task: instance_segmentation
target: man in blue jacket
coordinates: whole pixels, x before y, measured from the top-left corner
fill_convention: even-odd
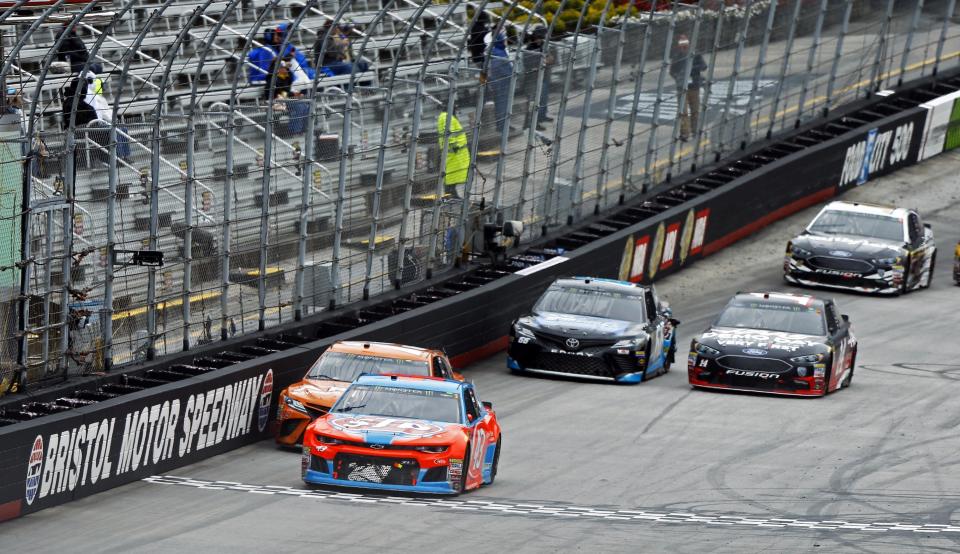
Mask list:
[[[289,23],[283,23],[275,27],[266,29],[263,36],[264,45],[251,51],[248,58],[252,65],[248,66],[248,79],[251,84],[263,84],[269,75],[272,62],[278,55],[286,34],[290,27]],[[302,52],[288,42],[283,57],[289,57],[295,62],[293,67],[294,83],[298,83],[302,80],[313,79],[315,75],[314,69],[310,66],[309,62]]]
[[[504,33],[499,33],[492,41],[489,52],[490,60],[487,74],[481,76],[481,80],[485,79],[494,99],[497,131],[501,134],[505,129],[509,132],[509,125],[507,107],[510,92],[510,81],[513,70],[513,65],[506,50],[506,39]]]

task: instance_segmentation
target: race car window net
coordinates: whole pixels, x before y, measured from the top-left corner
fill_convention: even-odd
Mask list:
[[[412,389],[385,386],[363,385],[352,385],[330,411],[340,413],[350,413],[354,415],[364,415],[418,419],[441,422],[458,423],[462,422],[460,394],[437,391]]]
[[[633,322],[645,322],[646,319],[642,296],[625,294],[603,290],[575,287],[552,287],[547,290],[534,307],[534,312],[551,312]]]
[[[720,313],[715,325],[721,327],[728,327],[754,329],[820,336],[825,335],[825,324],[822,310],[818,307],[812,307],[774,303],[739,301],[733,301]]]
[[[307,376],[310,379],[327,379],[351,382],[362,374],[393,374],[423,376],[430,376],[429,362],[417,360],[405,360],[327,351],[323,354],[311,368]]]
[[[905,240],[902,220],[892,217],[874,214],[829,210],[822,213],[809,227],[809,231],[816,233],[860,236],[891,241],[901,242]]]

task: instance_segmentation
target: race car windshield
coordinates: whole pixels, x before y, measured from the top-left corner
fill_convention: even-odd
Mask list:
[[[810,226],[808,230],[814,233],[860,236],[898,242],[904,241],[903,223],[900,219],[882,215],[832,210],[824,211]]]
[[[734,301],[725,308],[714,325],[721,327],[756,329],[800,334],[821,336],[825,334],[825,326],[822,311],[818,308],[799,305],[742,301]]]
[[[376,416],[420,419],[440,422],[457,423],[461,422],[460,401],[458,394],[439,391],[411,389],[385,386],[363,385],[352,385],[330,411],[334,412]]]
[[[430,376],[429,362],[417,360],[406,360],[328,351],[323,354],[312,367],[307,375],[307,379],[326,379],[351,382],[362,374],[392,374],[422,376]]]
[[[534,312],[551,312],[633,322],[646,322],[643,300],[641,295],[630,295],[604,290],[575,287],[557,287],[548,289],[534,307]]]

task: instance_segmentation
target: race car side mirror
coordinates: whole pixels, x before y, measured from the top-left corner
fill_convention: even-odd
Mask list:
[[[845,323],[849,323],[849,317],[847,314],[843,314],[842,313],[841,318]]]
[[[485,409],[490,410],[494,409],[493,408],[493,406],[492,402],[487,401],[483,401],[482,403]]]
[[[474,418],[473,414],[468,413],[467,416],[468,421],[471,422],[475,419]]]

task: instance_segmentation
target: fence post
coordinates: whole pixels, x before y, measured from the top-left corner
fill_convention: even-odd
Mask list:
[[[603,137],[596,188],[597,201],[594,207],[594,215],[599,214],[601,205],[606,205],[609,197],[608,193],[611,184],[607,181],[609,177],[609,150],[611,139],[611,131],[616,107],[617,89],[625,41],[626,21],[630,16],[634,8],[635,0],[628,0],[626,9],[617,34],[617,44],[606,108],[606,119],[604,125]],[[622,191],[627,184],[622,180],[620,186]],[[606,29],[603,25],[604,21],[601,21],[601,28]]]
[[[519,195],[518,212],[517,216],[523,220],[523,211],[526,201],[526,192],[531,176],[532,155],[538,139],[549,145],[553,143],[543,135],[538,134],[536,127],[539,121],[539,110],[534,110],[530,115],[528,121],[527,145],[525,150]],[[560,19],[556,17],[547,25],[546,37],[542,50],[542,57],[539,63],[534,96],[538,105],[544,86],[550,86],[543,83],[546,78],[546,58],[551,52],[551,42],[556,22]],[[546,220],[547,216],[545,210],[543,222],[541,226],[541,234],[545,234],[547,230]],[[566,5],[567,0],[560,0],[559,8],[556,13],[560,13]],[[558,123],[561,116],[558,112],[557,119]],[[535,217],[535,207],[532,212]],[[543,0],[537,0],[539,4]],[[531,221],[536,219],[532,216]]]
[[[441,140],[439,172],[435,192],[435,200],[433,205],[429,249],[427,254],[426,275],[428,279],[432,277],[436,254],[438,235],[440,231],[440,208],[441,200],[444,194],[446,162],[451,133],[451,124],[455,103],[457,69],[453,64],[450,69],[444,129]],[[478,90],[478,106],[483,107],[483,86]],[[480,127],[480,110],[478,109],[475,130]],[[468,201],[467,193],[465,189],[463,203]]]
[[[888,0],[884,18],[882,23],[878,41],[877,53],[871,73],[870,84],[867,93],[867,97],[880,90],[883,76],[881,72],[883,63],[883,58],[888,39],[887,35],[892,19],[895,0]]]
[[[669,72],[669,67],[677,14],[678,4],[674,3],[665,43],[658,79],[657,90],[657,95],[652,116],[652,121],[645,156],[643,189],[645,193],[651,186],[655,151],[658,150],[658,139],[657,135],[660,113],[663,101],[663,92],[666,76]],[[680,117],[678,112],[674,117]]]
[[[747,110],[744,119],[744,132],[740,147],[741,150],[745,149],[752,136],[752,126],[751,121],[753,114],[753,108],[759,86],[760,76],[760,72],[764,68],[769,42],[770,35],[773,27],[777,4],[776,2],[771,2],[769,6],[767,19],[756,66],[754,72],[753,80],[747,106]],[[785,76],[785,71],[780,74],[778,81],[781,85]]]
[[[401,222],[398,239],[397,258],[397,270],[394,280],[394,287],[400,289],[403,279],[404,261],[407,245],[407,238],[410,215],[412,208],[412,192],[415,181],[417,144],[419,140],[420,126],[422,116],[423,78],[416,80],[416,85],[414,101],[414,109],[412,117],[412,124],[408,141],[408,151],[406,171],[407,181],[404,193]],[[423,67],[425,72],[426,62]]]
[[[937,43],[934,66],[932,72],[933,76],[937,74],[942,57],[944,45],[946,41],[948,29],[955,10],[956,0],[949,0],[946,12],[944,15],[944,21],[941,30],[939,39]]]
[[[547,232],[550,221],[550,208],[559,164],[563,137],[562,131],[565,118],[564,114],[572,82],[572,76],[576,55],[576,47],[580,31],[580,26],[589,4],[585,2],[581,9],[566,66],[560,100],[557,110],[557,114],[552,142],[551,158],[549,163],[545,197],[544,198],[544,218],[541,230],[544,236]],[[559,216],[560,206],[560,200],[558,195],[556,205],[557,216]],[[571,201],[575,192],[576,187],[571,185]],[[572,213],[568,218],[567,223],[572,223]]]
[[[689,38],[690,46],[684,61],[684,66],[678,86],[677,103],[677,112],[671,133],[671,140],[668,155],[667,174],[666,181],[670,182],[672,178],[673,166],[682,120],[681,114],[685,114],[693,61],[699,50],[699,35],[703,12],[703,0],[699,0],[697,7],[697,14],[692,32]],[[701,125],[699,121],[699,105],[698,108],[696,128],[690,129],[690,136],[696,140],[698,129]],[[679,170],[681,165],[679,157],[683,156],[682,150],[676,162]],[[674,58],[671,54],[671,66]],[[672,48],[668,44],[668,49]]]
[[[745,12],[738,35],[738,40],[733,67],[728,84],[726,100],[722,116],[718,143],[715,152],[715,158],[718,162],[723,153],[723,136],[729,120],[729,114],[734,95],[734,90],[739,75],[742,58],[749,26],[751,8],[753,4],[752,0],[748,0],[744,10]]]
[[[916,0],[916,7],[915,7],[904,49],[901,59],[900,70],[897,82],[898,87],[902,85],[907,68],[907,64],[915,33],[918,25],[921,12],[924,4],[924,0]]]
[[[717,22],[714,37],[713,48],[708,65],[708,71],[705,90],[702,100],[699,120],[701,121],[694,142],[693,162],[692,163],[691,171],[696,171],[699,160],[704,131],[706,126],[705,122],[708,106],[711,96],[711,90],[714,78],[717,57],[721,44],[724,17],[722,8],[718,11]]]
[[[801,91],[796,110],[797,114],[795,120],[794,127],[798,128],[801,124],[807,97],[809,85],[809,81],[815,65],[817,51],[819,48],[823,23],[828,6],[828,0],[822,0],[815,28],[813,42],[810,48],[805,72],[802,83]]]
[[[829,114],[836,83],[836,78],[840,60],[842,55],[844,40],[849,30],[849,22],[851,15],[853,4],[853,0],[846,0],[844,14],[840,34],[839,34],[829,76],[824,104],[823,115],[825,117]]]
[[[584,200],[583,179],[583,165],[585,154],[586,138],[591,112],[592,94],[596,79],[601,32],[612,0],[605,0],[600,17],[599,26],[590,56],[589,65],[589,71],[583,103],[583,111],[577,146],[577,152],[574,164],[574,182],[571,188],[571,206],[568,224],[580,219],[582,214],[582,205]]]
[[[765,135],[767,139],[771,138],[777,120],[780,103],[784,88],[784,81],[788,72],[789,64],[794,42],[797,25],[800,17],[800,12],[802,0],[794,0],[794,8],[790,19],[790,23],[783,60],[780,71],[780,77],[777,82],[776,91],[772,105],[768,115],[769,124]],[[847,0],[848,4],[853,0]]]
[[[638,111],[637,106],[642,89],[642,84],[648,50],[653,18],[657,4],[653,2],[649,11],[643,38],[632,100],[630,116],[628,123],[628,130],[625,142],[624,159],[622,165],[622,177],[623,185],[619,199],[619,204],[623,203],[625,196],[625,190],[632,187],[633,138],[635,134]],[[642,192],[647,191],[645,182],[642,186]]]
[[[371,226],[365,262],[363,293],[363,300],[369,299],[373,267],[373,259],[376,249],[376,238],[380,222],[381,198],[383,187],[383,175],[386,155],[387,141],[392,115],[394,99],[394,90],[396,82],[396,74],[400,60],[399,56],[394,59],[391,69],[390,83],[386,95],[377,162],[375,188],[373,196],[372,217]],[[430,0],[424,0],[410,17],[410,21],[403,35],[402,43],[406,43],[414,27],[413,22],[417,20],[430,4]],[[356,72],[356,65],[354,65],[352,74]],[[455,4],[450,4],[449,11]]]

